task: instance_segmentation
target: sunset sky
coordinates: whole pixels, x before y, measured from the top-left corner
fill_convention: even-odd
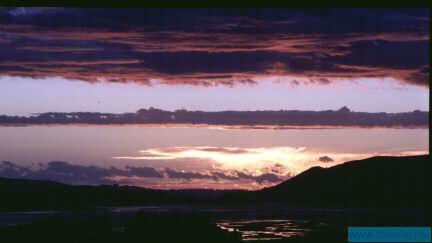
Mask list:
[[[180,9],[89,9],[67,8],[19,8],[0,8],[0,115],[28,115],[45,112],[73,112],[84,111],[122,113],[152,107],[168,110],[180,109],[210,111],[233,110],[337,110],[345,105],[352,111],[397,113],[418,110],[429,111],[429,9],[328,9],[322,10],[300,9]],[[48,179],[75,184],[121,183],[157,188],[232,188],[255,189],[276,184],[313,166],[331,166],[350,160],[379,155],[408,155],[429,153],[428,128],[406,129],[376,128],[310,129],[232,129],[205,127],[93,126],[72,124],[61,126],[0,126],[0,177]]]
[[[230,10],[186,9],[180,10],[132,9],[12,8],[1,8],[0,13],[0,110],[2,114],[19,115],[50,111],[80,111],[131,112],[151,106],[169,110],[184,108],[194,110],[220,110],[293,109],[310,110],[337,109],[345,105],[356,111],[385,112],[396,112],[428,109],[429,22],[427,9],[395,10],[386,9],[292,10],[260,9]]]

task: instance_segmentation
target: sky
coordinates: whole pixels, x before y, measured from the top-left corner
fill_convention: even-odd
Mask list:
[[[234,110],[337,110],[346,105],[351,111],[396,113],[418,110],[429,111],[429,9],[102,9],[13,7],[0,9],[0,114],[25,116],[46,112],[78,112],[82,111],[122,113],[150,107],[173,111],[177,109],[211,111]],[[350,160],[379,155],[409,155],[429,153],[428,128],[410,129],[371,128],[315,129],[247,129],[204,127],[93,126],[72,124],[63,126],[0,126],[0,176],[33,179],[48,179],[75,184],[119,183],[156,188],[230,188],[257,189],[279,183],[313,166],[332,166]]]
[[[428,154],[428,129],[395,129],[383,128],[367,129],[355,128],[333,129],[217,129],[205,127],[158,127],[142,125],[111,125],[107,126],[85,125],[60,125],[56,126],[26,126],[22,127],[0,126],[1,139],[0,144],[0,177],[53,180],[73,184],[111,184],[115,183],[163,189],[186,188],[251,189],[257,189],[274,185],[290,178],[314,166],[329,167],[348,161],[362,159],[380,155],[400,156],[409,155]]]
[[[191,110],[272,110],[287,109],[314,110],[337,109],[347,105],[352,111],[382,112],[402,112],[416,110],[429,110],[428,78],[429,54],[429,13],[427,9],[396,10],[392,9],[327,9],[323,10],[277,9],[212,10],[208,9],[104,9],[36,8],[0,8],[0,114],[25,115],[49,111],[68,112],[76,111],[133,112],[141,108],[155,107],[168,110],[185,108]]]

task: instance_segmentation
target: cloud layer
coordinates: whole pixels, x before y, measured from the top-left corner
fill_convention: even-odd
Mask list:
[[[47,163],[17,163],[6,161],[0,161],[0,177],[28,179],[49,180],[72,184],[86,185],[113,184],[130,185],[161,189],[209,188],[216,189],[258,189],[277,184],[314,166],[327,167],[349,161],[380,155],[386,155],[399,156],[424,154],[426,151],[404,151],[384,153],[327,153],[323,156],[322,151],[315,151],[301,147],[225,147],[203,146],[177,146],[175,147],[163,147],[148,149],[140,151],[139,156],[126,156],[116,157],[116,163],[92,164],[73,163],[61,161],[54,161]]]
[[[428,86],[429,46],[429,19],[427,9],[396,10],[386,9],[375,10],[361,9],[322,10],[318,11],[302,10],[247,9],[243,10],[199,10],[93,9],[14,8],[1,8],[0,13],[0,75],[29,77],[34,78],[61,77],[91,82],[134,82],[146,85],[171,84],[208,86],[225,85],[253,85],[268,77],[277,77],[292,84],[305,84],[327,85],[340,79],[351,79],[369,77],[376,78],[391,77],[407,84]]]
[[[118,184],[129,184],[141,186],[149,186],[166,182],[172,183],[185,184],[186,186],[198,188],[207,186],[210,183],[218,183],[222,184],[241,183],[248,184],[255,183],[262,186],[279,183],[290,176],[282,176],[275,172],[267,172],[256,175],[245,171],[233,170],[210,170],[201,172],[170,169],[171,168],[156,169],[152,167],[142,167],[128,166],[123,169],[112,167],[109,168],[97,166],[72,164],[68,162],[59,161],[55,161],[35,166],[26,166],[3,160],[0,164],[0,177],[28,179],[51,180],[71,184],[84,184],[91,185],[120,183]],[[140,180],[144,180],[147,184],[140,184]]]

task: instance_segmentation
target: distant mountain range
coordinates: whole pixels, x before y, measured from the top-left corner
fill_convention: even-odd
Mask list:
[[[310,111],[289,110],[269,111],[220,111],[216,112],[180,110],[172,111],[168,111],[152,108],[139,110],[135,113],[123,113],[119,114],[91,112],[72,112],[68,113],[60,112],[52,112],[37,114],[33,116],[14,116],[0,115],[0,125],[21,124],[71,124],[75,123],[86,124],[199,124],[222,125],[238,125],[251,126],[255,125],[306,126],[354,126],[371,127],[375,126],[388,127],[428,127],[428,120],[429,112],[416,110],[411,112],[395,113],[386,113],[352,112],[345,106],[338,110]]]
[[[430,193],[429,172],[430,155],[389,157],[374,157],[362,160],[348,162],[329,168],[314,167],[278,185],[257,191],[219,190],[158,190],[127,186],[106,185],[96,186],[73,186],[55,182],[0,178],[0,193],[3,197],[0,201],[0,211],[34,210],[72,209],[100,206],[138,206],[153,205],[206,204],[222,205],[231,204],[242,205],[275,204],[294,207],[351,208],[375,208],[379,207],[402,208],[425,208],[429,205],[427,200]]]

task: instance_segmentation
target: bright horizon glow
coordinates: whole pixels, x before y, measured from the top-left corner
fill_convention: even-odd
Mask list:
[[[428,129],[393,129],[387,128],[373,129],[355,128],[333,129],[285,129],[281,130],[267,129],[215,129],[203,127],[161,127],[112,125],[108,126],[87,126],[83,125],[55,126],[0,127],[3,143],[0,147],[1,161],[9,161],[25,168],[40,168],[42,164],[45,169],[50,161],[63,161],[69,163],[69,166],[61,167],[61,173],[70,170],[71,174],[86,170],[87,165],[100,170],[107,170],[113,166],[123,171],[129,167],[144,168],[152,168],[160,173],[166,174],[166,168],[180,173],[181,178],[151,177],[116,174],[109,178],[121,184],[125,184],[164,189],[186,188],[255,189],[273,185],[280,181],[260,182],[256,179],[269,173],[282,179],[286,179],[313,166],[327,167],[348,161],[380,155],[390,155],[394,156],[428,154]],[[212,176],[213,171],[236,179],[215,179],[195,177],[187,179],[193,173]],[[319,160],[320,157],[329,157],[324,160]],[[245,173],[242,177],[236,173]],[[6,164],[6,170],[11,167]]]
[[[288,174],[295,175],[307,169],[312,166],[317,166],[326,167],[353,160],[363,159],[374,156],[381,155],[399,156],[410,155],[419,155],[429,153],[425,150],[406,150],[389,153],[336,153],[330,152],[325,155],[334,161],[323,162],[318,160],[322,153],[317,151],[310,150],[305,147],[257,147],[253,148],[227,147],[198,146],[194,147],[177,147],[154,148],[139,151],[142,156],[114,156],[113,159],[126,160],[177,160],[198,159],[207,160],[213,162],[212,167],[224,170],[245,170],[253,172],[257,175],[264,173],[272,166],[276,164],[280,165],[284,170],[280,173],[284,175]]]

